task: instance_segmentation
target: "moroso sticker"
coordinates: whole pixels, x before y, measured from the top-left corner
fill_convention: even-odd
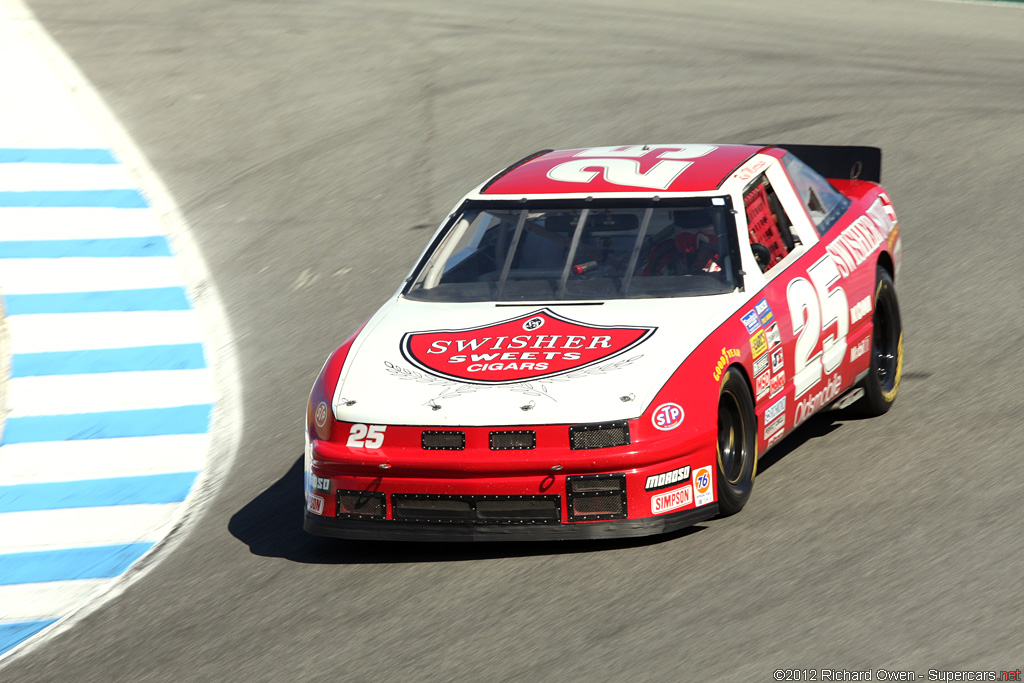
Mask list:
[[[712,480],[711,467],[703,467],[694,472],[693,486],[695,493],[696,505],[699,506],[713,502],[714,496],[712,489]]]
[[[644,342],[656,331],[656,327],[632,326],[607,326],[587,324],[561,316],[548,309],[542,309],[525,315],[473,328],[406,332],[401,341],[401,352],[405,359],[420,369],[433,375],[473,384],[508,384],[558,375],[590,366],[620,355]]]
[[[652,496],[651,501],[651,513],[655,515],[662,514],[688,506],[693,502],[693,494],[691,486],[687,484],[682,487]]]
[[[666,403],[659,406],[652,415],[652,424],[656,429],[664,431],[675,429],[683,422],[684,416],[684,411],[677,403]]]
[[[768,355],[762,355],[753,361],[753,369],[755,375],[759,375],[764,372],[768,369],[769,357]]]
[[[754,358],[758,358],[767,351],[767,343],[765,334],[763,330],[758,330],[750,339],[750,346]]]
[[[688,481],[690,477],[690,466],[688,465],[671,471],[655,475],[648,476],[645,482],[645,490],[649,491],[667,487],[683,482]]]
[[[755,380],[755,389],[756,399],[760,399],[764,394],[768,392],[770,387],[770,373],[766,369],[762,374],[758,375]]]
[[[741,317],[741,319],[749,333],[753,333],[754,331],[759,329],[760,325],[756,312],[753,309]]]
[[[772,347],[781,344],[781,337],[777,323],[774,323],[766,329],[766,338],[770,347]]]
[[[315,475],[310,475],[310,480],[314,490],[320,492],[325,492],[329,493],[331,489],[331,480],[327,477],[322,477]]]
[[[761,325],[767,326],[772,321],[774,317],[773,313],[766,299],[761,299],[755,306],[756,311]]]

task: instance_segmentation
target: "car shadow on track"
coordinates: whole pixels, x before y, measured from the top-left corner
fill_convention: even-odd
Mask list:
[[[659,536],[623,539],[541,542],[414,543],[355,541],[315,537],[302,530],[304,504],[303,493],[303,459],[300,455],[283,476],[232,516],[228,525],[229,532],[248,546],[253,554],[268,557],[277,557],[301,563],[324,564],[361,564],[480,560],[495,558],[593,552],[658,544],[694,534],[706,528],[703,524]]]

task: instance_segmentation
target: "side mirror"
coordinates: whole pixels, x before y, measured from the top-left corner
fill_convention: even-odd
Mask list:
[[[750,245],[757,264],[763,273],[768,267],[771,261],[771,254],[768,248],[764,245],[760,243],[751,243]]]

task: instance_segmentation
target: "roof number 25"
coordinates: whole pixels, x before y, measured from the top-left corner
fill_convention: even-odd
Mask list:
[[[829,289],[842,277],[830,256],[826,255],[807,269],[810,281],[797,277],[789,283],[787,294],[794,334],[798,335],[795,347],[793,372],[794,396],[799,397],[822,380],[822,373],[831,374],[839,367],[846,353],[849,327],[849,309],[848,300],[844,290],[839,286]],[[820,336],[834,325],[836,330],[823,339],[820,351],[812,355]]]
[[[364,447],[372,449],[380,448],[384,442],[384,433],[387,427],[386,425],[368,425],[356,423],[351,426],[347,443],[347,447],[352,448],[359,448]]]
[[[715,150],[715,145],[645,145],[639,146],[590,148],[574,154],[577,159],[560,164],[550,169],[547,174],[550,179],[563,182],[590,183],[603,171],[604,179],[608,184],[666,190],[693,162],[688,160],[703,156]],[[639,159],[659,149],[664,150],[657,154],[658,161],[645,172],[640,171],[641,165]]]

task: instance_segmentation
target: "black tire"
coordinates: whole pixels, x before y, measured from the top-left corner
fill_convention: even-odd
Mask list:
[[[903,339],[901,319],[893,280],[886,269],[879,267],[877,271],[877,281],[874,303],[871,363],[868,374],[861,384],[866,394],[852,407],[856,413],[865,416],[877,416],[886,413],[894,403],[898,394],[903,365]]]
[[[727,516],[739,512],[750,497],[756,472],[757,449],[757,423],[750,387],[743,374],[733,367],[726,371],[721,387],[718,412],[717,489],[720,515]]]

